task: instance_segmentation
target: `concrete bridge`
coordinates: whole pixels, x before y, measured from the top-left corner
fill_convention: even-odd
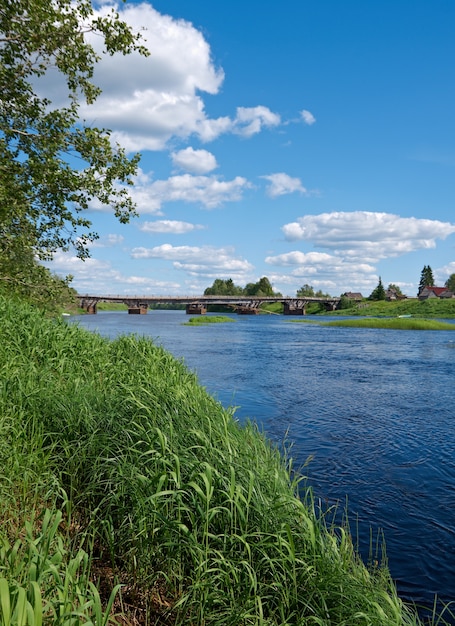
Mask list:
[[[127,305],[129,314],[146,314],[149,306],[155,304],[173,304],[186,305],[186,314],[206,314],[208,305],[220,305],[230,307],[239,314],[258,314],[263,303],[283,303],[283,315],[306,315],[306,305],[313,303],[319,303],[328,311],[332,311],[338,308],[340,301],[340,297],[303,297],[299,298],[286,296],[282,297],[260,296],[217,296],[213,295],[207,296],[127,296],[78,295],[79,305],[89,313],[96,314],[98,302],[122,303]]]

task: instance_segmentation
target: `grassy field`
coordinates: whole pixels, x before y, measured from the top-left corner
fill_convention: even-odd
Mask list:
[[[242,425],[198,384],[197,378],[182,363],[146,339],[131,336],[109,341],[58,319],[48,319],[28,306],[0,299],[1,340],[0,355],[0,625],[160,624],[194,626],[330,626],[390,626],[421,624],[415,613],[401,604],[385,565],[374,561],[368,568],[356,554],[347,527],[333,527],[314,505],[311,494],[292,465],[252,424]]]
[[[360,303],[355,304],[353,308],[341,310],[330,314],[354,315],[369,316],[387,316],[410,315],[414,317],[429,318],[455,318],[455,299],[450,299],[442,300],[437,298],[420,301],[416,298],[409,298],[404,300],[388,302],[386,301],[371,301],[365,300]]]

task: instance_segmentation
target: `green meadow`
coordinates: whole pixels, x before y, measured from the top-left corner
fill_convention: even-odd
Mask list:
[[[421,620],[398,598],[387,568],[374,554],[368,566],[357,556],[347,524],[335,527],[333,511],[319,512],[301,474],[293,469],[291,459],[268,441],[252,423],[239,424],[232,410],[225,409],[205,391],[184,364],[147,339],[131,336],[110,341],[59,319],[50,319],[28,305],[0,298],[1,341],[0,353],[0,625],[143,624],[261,626],[366,626],[419,625]],[[444,624],[436,615],[433,623]]]

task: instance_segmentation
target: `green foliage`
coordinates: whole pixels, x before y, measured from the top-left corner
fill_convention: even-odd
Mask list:
[[[8,0],[0,5],[0,241],[8,262],[2,264],[0,278],[21,284],[25,280],[22,271],[25,263],[32,264],[35,258],[50,259],[56,250],[74,246],[80,258],[88,257],[88,244],[98,236],[90,231],[91,223],[83,214],[93,201],[111,207],[120,221],[125,223],[136,211],[127,189],[137,168],[138,155],[128,159],[123,148],[111,144],[109,131],[82,124],[79,114],[80,102],[93,103],[100,91],[91,81],[98,55],[85,38],[89,32],[104,40],[104,54],[128,53],[134,50],[145,51],[139,44],[139,38],[120,20],[114,9],[103,18],[95,16],[90,0],[48,2],[44,0]],[[53,102],[42,92],[51,76],[66,86],[66,102]]]
[[[95,626],[104,626],[111,622],[110,611],[121,585],[114,586],[105,608],[103,608],[98,590],[89,579],[89,555],[82,549],[75,551],[74,557],[69,554],[59,527],[62,521],[62,514],[59,510],[55,512],[45,509],[40,518],[25,522],[25,533],[11,544],[5,535],[0,537],[0,626],[40,626],[45,623],[50,624],[73,625],[91,622]]]
[[[381,300],[385,300],[386,296],[385,290],[382,282],[381,277],[379,277],[379,281],[377,287],[373,290],[368,299],[371,300],[375,300],[379,301]]]
[[[355,301],[350,299],[346,296],[345,295],[341,295],[339,304],[338,306],[338,310],[343,310],[350,309],[356,306],[356,302]]]
[[[315,292],[313,287],[312,286],[308,284],[304,284],[300,289],[298,289],[296,293],[296,297],[330,297],[330,295],[328,294],[323,293],[322,290],[317,290],[319,291]]]
[[[425,265],[422,270],[419,285],[418,294],[427,286],[434,286],[434,279],[432,270],[429,265]]]
[[[280,296],[281,294],[274,292],[271,283],[267,277],[262,277],[257,283],[248,283],[244,288],[235,285],[232,279],[222,280],[224,279],[216,279],[211,287],[206,288],[203,295],[217,295],[226,296],[230,295],[235,296]]]
[[[10,296],[17,295],[42,308],[53,312],[76,308],[76,292],[70,287],[71,275],[64,280],[55,276],[46,268],[37,262],[31,249],[22,245],[18,240],[0,239],[0,293]]]
[[[314,297],[315,293],[314,294],[314,289],[311,285],[305,284],[301,287],[301,288],[297,290],[296,295],[298,297],[302,297],[306,296],[310,297]]]
[[[403,296],[403,294],[400,287],[395,284],[391,283],[388,286],[388,290],[393,291],[398,295],[396,296]]]
[[[225,280],[221,279],[216,279],[211,287],[206,288],[203,295],[221,295],[225,296],[230,295],[234,296],[239,295],[243,295],[243,288],[239,286],[236,286],[231,278]]]
[[[454,293],[455,293],[455,273],[452,273],[447,280],[446,279],[445,285],[448,289]]]
[[[245,287],[244,291],[245,295],[250,296],[272,296],[279,295],[274,293],[272,285],[267,277],[263,277],[256,283],[248,283]]]
[[[152,623],[271,626],[329,624],[390,626],[420,624],[418,618],[400,602],[386,567],[367,568],[356,554],[347,527],[334,528],[315,508],[311,495],[289,461],[249,422],[243,426],[198,384],[196,375],[161,348],[141,337],[121,337],[112,342],[60,320],[47,320],[37,311],[0,298],[0,318],[2,322],[0,408],[0,500],[1,574],[0,593],[7,612],[26,596],[39,624],[40,598],[45,610],[41,623],[84,624],[90,612],[92,624],[104,624],[117,589],[114,580],[117,576],[126,586],[119,594],[131,594],[123,606],[134,604],[134,619],[122,618],[122,623]],[[86,584],[88,572],[99,569],[113,573],[99,603],[94,585]],[[56,511],[34,525],[36,532],[27,534],[27,524],[36,509]],[[31,537],[17,547],[8,537]],[[56,509],[59,502],[64,513],[61,521]],[[61,611],[57,620],[49,610]],[[78,543],[85,539],[83,554]]]
[[[184,324],[186,325],[195,326],[213,324],[220,323],[233,322],[235,321],[231,317],[215,315],[206,316],[201,314],[200,316],[192,317]]]

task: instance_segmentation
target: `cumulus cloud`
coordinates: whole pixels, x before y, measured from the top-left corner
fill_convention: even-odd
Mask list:
[[[298,192],[304,194],[308,193],[306,189],[302,184],[299,178],[294,178],[284,173],[275,173],[273,174],[261,176],[263,179],[267,180],[271,183],[267,188],[267,194],[272,198],[291,193]]]
[[[306,125],[311,125],[315,123],[316,119],[310,111],[306,110],[302,110],[300,113],[303,120]]]
[[[141,33],[144,45],[151,54],[145,58],[136,53],[129,55],[102,55],[102,38],[87,33],[88,40],[101,57],[95,69],[94,81],[103,91],[92,105],[81,104],[81,117],[89,123],[112,130],[112,140],[119,143],[129,152],[165,149],[170,139],[187,139],[193,135],[204,141],[211,141],[224,133],[234,133],[247,137],[280,123],[280,117],[264,106],[237,109],[233,117],[210,118],[205,111],[204,94],[217,95],[224,80],[224,71],[214,61],[210,47],[203,34],[188,21],[161,14],[146,2],[125,5],[114,2],[101,6],[97,14],[104,15],[114,7],[135,32]],[[64,83],[57,71],[49,71],[39,83],[39,87],[56,106],[63,105]]]
[[[245,137],[249,137],[260,132],[263,127],[273,127],[279,125],[281,122],[280,116],[274,113],[264,106],[258,106],[249,108],[243,107],[237,108],[237,116],[234,121],[233,128],[234,132]]]
[[[162,215],[162,204],[178,201],[197,204],[206,209],[214,209],[227,202],[239,201],[242,197],[244,191],[252,186],[245,178],[238,176],[228,182],[215,175],[209,176],[193,176],[189,174],[178,175],[162,180],[153,180],[152,175],[139,171],[133,180],[135,185],[128,187],[128,192],[136,204],[139,214],[151,214]],[[91,208],[98,210],[111,211],[109,207],[93,201]]]
[[[148,233],[182,234],[206,228],[202,225],[194,224],[188,222],[173,220],[159,220],[151,222],[149,221],[144,222],[139,228],[142,231]]]
[[[253,267],[249,262],[236,256],[233,248],[216,248],[212,246],[204,246],[200,247],[188,246],[173,246],[169,244],[165,244],[151,248],[140,247],[134,248],[131,252],[132,258],[139,259],[164,259],[172,262],[174,268],[186,271],[192,275],[204,274],[209,276],[215,274],[223,276],[230,272],[237,277],[248,273],[252,271]]]
[[[437,239],[443,240],[455,231],[455,224],[428,219],[404,218],[393,214],[362,211],[353,212],[335,212],[304,216],[294,222],[286,224],[281,228],[287,241],[310,241],[317,247],[328,249],[354,259],[361,258],[369,262],[374,262],[380,259],[394,257],[417,250],[435,248]]]
[[[328,276],[335,277],[351,275],[355,273],[357,279],[359,275],[370,276],[375,272],[375,267],[367,263],[354,263],[339,256],[318,252],[312,252],[306,253],[299,251],[292,251],[292,252],[266,257],[265,262],[270,265],[290,267],[293,268],[289,275],[295,277]]]
[[[172,152],[171,156],[174,166],[184,169],[193,174],[205,174],[212,171],[218,167],[215,156],[211,152],[204,150],[195,150],[191,147],[176,152]]]
[[[326,253],[313,252],[307,253],[299,251],[294,251],[276,256],[266,256],[265,263],[284,266],[303,265],[313,266],[318,265],[318,266],[332,264],[334,260],[334,257]]]
[[[147,276],[127,275],[112,267],[111,263],[94,258],[89,258],[84,261],[71,254],[59,251],[54,257],[53,261],[46,264],[52,271],[61,276],[70,274],[74,277],[71,285],[79,294],[114,295],[123,294],[127,295],[136,294],[138,290],[134,287],[140,286],[140,293],[144,295],[154,293],[165,294],[179,292],[181,286],[178,282],[172,281],[157,280]]]
[[[165,202],[178,201],[197,203],[207,209],[212,209],[217,207],[226,202],[237,201],[241,199],[244,190],[251,186],[245,178],[239,176],[230,181],[226,181],[214,176],[192,176],[188,174],[173,176],[166,180],[159,180],[155,181],[149,186],[148,191],[154,198],[156,203],[160,206]]]

